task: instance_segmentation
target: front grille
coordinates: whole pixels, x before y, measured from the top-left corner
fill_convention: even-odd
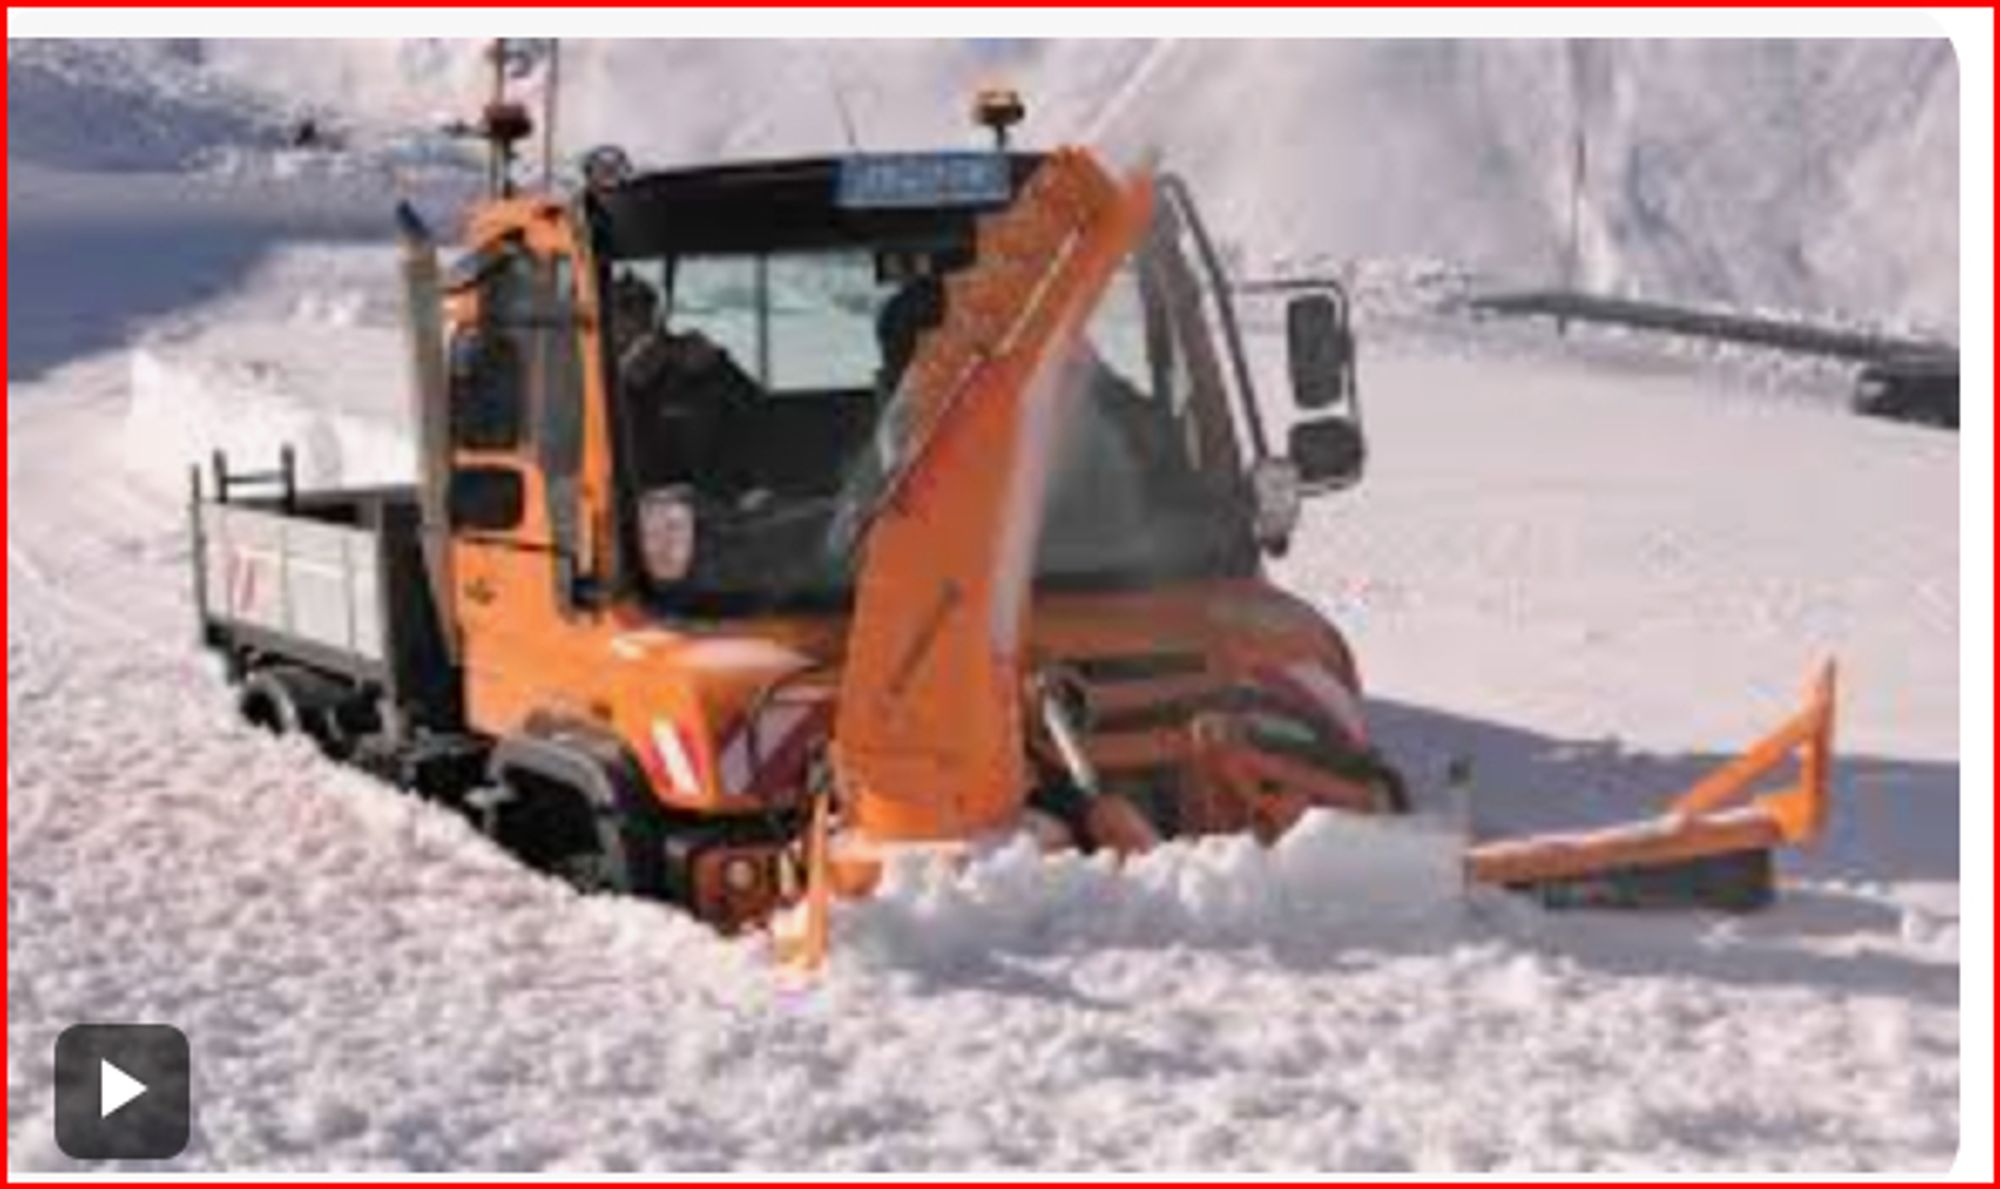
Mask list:
[[[1105,790],[1125,797],[1166,837],[1178,837],[1183,827],[1182,794],[1184,786],[1184,773],[1173,765],[1158,765],[1124,769],[1105,775]]]
[[[1093,731],[1100,733],[1124,733],[1166,729],[1182,725],[1199,712],[1216,706],[1222,699],[1205,695],[1194,697],[1170,698],[1145,705],[1096,713],[1091,720]]]

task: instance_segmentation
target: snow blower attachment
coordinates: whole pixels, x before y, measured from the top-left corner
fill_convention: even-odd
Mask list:
[[[1815,675],[1801,709],[1776,729],[1678,794],[1656,818],[1595,829],[1489,841],[1465,848],[1461,881],[1532,895],[1551,909],[1701,909],[1745,913],[1769,906],[1776,894],[1775,850],[1814,845],[1825,828],[1830,808],[1830,773],[1836,692],[1836,666],[1828,660]],[[1225,720],[1218,718],[1196,722],[1191,778],[1207,804],[1225,806],[1203,832],[1250,832],[1268,843],[1279,838],[1313,808],[1373,815],[1408,809],[1366,797],[1362,783],[1334,782],[1249,746],[1231,754],[1200,738]],[[779,954],[788,962],[811,970],[829,954],[831,907],[837,895],[866,891],[873,878],[843,879],[825,800],[817,804],[808,841],[808,896],[794,933],[779,938]],[[1122,856],[1144,852],[1157,841],[1139,816],[1123,805],[1118,828],[1100,835],[1101,844]],[[1790,764],[1791,782],[1760,792],[1757,788]],[[1437,825],[1429,820],[1412,826],[1437,847]],[[1286,780],[1258,780],[1255,773],[1275,770]],[[1140,821],[1137,833],[1124,833],[1127,819]]]

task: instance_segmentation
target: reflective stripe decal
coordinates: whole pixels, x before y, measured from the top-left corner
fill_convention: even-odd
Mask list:
[[[675,794],[685,797],[698,796],[701,788],[692,757],[677,727],[669,720],[656,720],[652,729],[652,740]]]

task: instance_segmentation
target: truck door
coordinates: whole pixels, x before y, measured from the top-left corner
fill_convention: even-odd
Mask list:
[[[454,464],[448,483],[468,718],[475,727],[494,735],[516,731],[536,709],[548,710],[555,692],[582,688],[572,673],[581,664],[574,630],[583,516],[578,509],[578,481],[582,449],[582,371],[574,269],[569,253],[558,245],[534,245],[515,235],[483,248],[468,317],[458,320],[448,350]]]

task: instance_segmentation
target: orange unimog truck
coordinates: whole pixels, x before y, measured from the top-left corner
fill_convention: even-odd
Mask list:
[[[792,160],[635,174],[615,149],[590,154],[575,194],[517,192],[507,151],[528,123],[518,108],[489,108],[495,192],[471,214],[462,256],[441,271],[426,230],[402,212],[422,474],[407,490],[298,492],[290,474],[233,475],[224,459],[193,485],[196,587],[206,641],[226,657],[247,717],[463,808],[512,851],[583,886],[662,897],[727,930],[758,923],[784,905],[867,889],[883,858],[900,849],[952,852],[1026,829],[1050,846],[1135,852],[1173,836],[1244,831],[1271,840],[1310,808],[1399,813],[1406,795],[1370,738],[1354,654],[1338,628],[1266,575],[1297,529],[1303,500],[1355,484],[1365,459],[1346,295],[1331,283],[1292,293],[1282,313],[1292,397],[1282,449],[1273,443],[1227,277],[1185,184],[1144,169],[1119,177],[1085,149],[1014,153],[1003,146],[1019,101],[987,95],[979,112],[1001,134],[996,150]],[[1470,878],[1563,888],[1590,902],[1753,904],[1769,895],[1769,848],[1808,835],[1818,816],[1769,812],[1758,803],[1716,835],[1705,817],[1574,839],[1533,840],[1467,867]],[[1774,747],[1819,757],[1784,805],[1822,803],[1827,710],[1816,703]],[[1748,778],[1705,797],[1738,799]]]

